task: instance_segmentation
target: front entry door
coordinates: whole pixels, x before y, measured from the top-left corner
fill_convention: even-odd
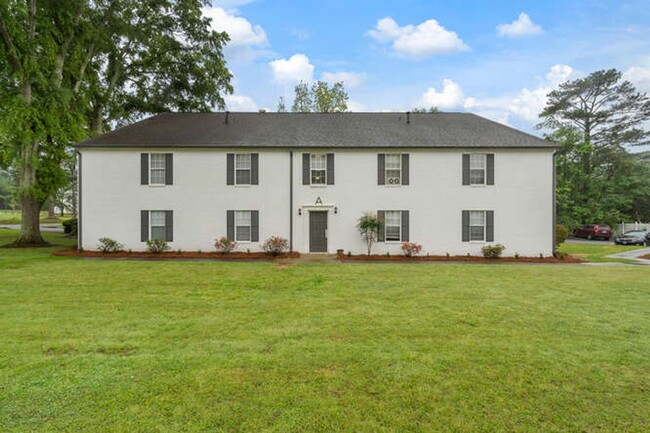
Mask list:
[[[327,221],[328,211],[309,211],[309,239],[310,243],[309,250],[311,252],[327,252]]]

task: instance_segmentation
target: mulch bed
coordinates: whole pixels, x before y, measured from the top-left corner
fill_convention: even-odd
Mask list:
[[[122,259],[128,258],[139,259],[196,259],[219,260],[270,260],[299,258],[300,254],[296,252],[284,253],[274,256],[261,252],[253,252],[249,253],[241,252],[235,252],[226,254],[215,252],[180,252],[171,251],[157,254],[146,252],[126,252],[104,253],[97,251],[80,251],[76,249],[69,249],[52,253],[57,256],[63,256],[89,258]]]
[[[568,255],[563,258],[555,257],[546,257],[542,258],[536,257],[522,257],[518,258],[510,257],[504,257],[496,259],[487,259],[483,257],[475,256],[422,256],[408,257],[401,255],[393,255],[389,256],[383,255],[354,255],[350,256],[346,255],[340,255],[336,257],[343,261],[362,261],[395,262],[426,262],[430,261],[441,262],[465,262],[488,263],[492,264],[499,263],[569,263],[582,263],[583,261],[577,258]]]
[[[650,254],[647,254],[645,255],[638,257],[642,259],[650,260]]]

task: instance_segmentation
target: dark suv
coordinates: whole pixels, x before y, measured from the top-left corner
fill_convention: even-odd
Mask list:
[[[588,239],[599,239],[608,240],[612,237],[612,232],[610,227],[606,225],[591,224],[587,224],[579,227],[574,230],[573,235],[575,237],[580,237]]]

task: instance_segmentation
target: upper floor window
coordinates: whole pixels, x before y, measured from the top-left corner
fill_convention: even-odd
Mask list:
[[[326,185],[327,169],[327,159],[325,154],[310,154],[310,183],[313,185]]]
[[[470,154],[462,154],[462,185],[494,185],[495,172],[494,167],[494,154],[488,153],[474,153]]]
[[[470,185],[484,185],[486,178],[486,154],[470,154]]]
[[[157,186],[164,185],[173,185],[173,153],[141,153],[141,185],[153,185]]]
[[[251,185],[251,175],[252,167],[251,154],[235,154],[235,177],[237,185]]]
[[[386,154],[385,161],[385,174],[386,184],[391,185],[400,185],[401,183],[402,161],[401,154]]]
[[[378,157],[378,185],[390,185],[394,186],[409,185],[409,175],[410,171],[409,167],[410,155],[408,154],[393,153],[385,154],[382,153],[377,155]]]

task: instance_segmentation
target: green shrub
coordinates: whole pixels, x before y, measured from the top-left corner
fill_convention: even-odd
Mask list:
[[[565,242],[565,241],[568,237],[569,233],[568,229],[564,226],[559,224],[556,225],[555,238],[555,242],[556,246],[558,246],[563,243]]]
[[[120,243],[113,239],[107,237],[103,237],[98,240],[99,243],[97,249],[103,253],[112,253],[122,251],[124,245]]]
[[[170,250],[170,247],[166,241],[157,239],[152,239],[154,240],[148,240],[146,241],[147,247],[148,252],[156,254],[159,254],[164,252]]]
[[[495,245],[485,245],[481,250],[484,257],[490,259],[496,259],[500,257],[501,257],[502,253],[506,248],[501,244],[497,244]]]
[[[64,229],[64,233],[72,236],[77,235],[78,229],[78,219],[76,218],[71,218],[62,221],[63,229]]]
[[[261,247],[266,253],[271,255],[276,256],[288,250],[289,244],[288,240],[284,238],[277,236],[273,236],[265,240]]]

